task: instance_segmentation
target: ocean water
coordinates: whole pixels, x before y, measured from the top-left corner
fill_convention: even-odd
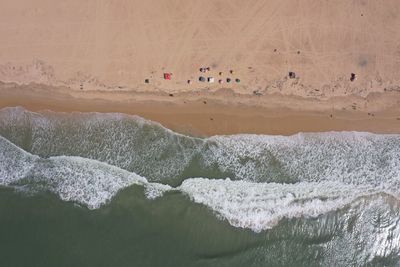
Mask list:
[[[31,112],[19,107],[0,109],[0,266],[400,266],[400,135],[380,135],[357,132],[302,133],[291,136],[239,135],[199,138],[182,135],[139,117],[120,114]]]

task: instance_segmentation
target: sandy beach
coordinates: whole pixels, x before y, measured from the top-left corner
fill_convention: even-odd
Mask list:
[[[13,106],[22,106],[33,111],[48,110],[68,112],[117,112],[137,115],[161,123],[166,127],[181,133],[199,136],[246,133],[290,135],[299,132],[348,131],[365,131],[377,133],[400,133],[400,127],[399,92],[371,95],[367,98],[353,97],[340,97],[327,100],[308,99],[291,96],[274,95],[260,96],[235,94],[232,90],[223,89],[217,92],[178,93],[172,96],[164,93],[150,94],[146,93],[116,92],[76,92],[72,95],[67,88],[57,88],[41,85],[32,85],[21,86],[14,84],[0,84],[2,95],[0,99],[0,107]]]
[[[385,1],[385,5],[372,1],[345,1],[325,2],[308,0],[298,1],[182,1],[85,1],[70,1],[63,3],[45,0],[31,1],[3,1],[0,5],[0,80],[0,107],[20,105],[33,110],[120,112],[138,115],[159,122],[175,131],[200,135],[247,133],[284,134],[314,131],[349,130],[388,133],[400,132],[400,61],[399,28],[392,26],[400,23],[399,6],[396,0]],[[214,77],[215,83],[200,82],[198,77]],[[164,80],[163,73],[172,73],[171,80]],[[199,72],[204,67],[211,68],[207,73]]]
[[[300,266],[400,266],[400,0],[51,0],[0,0],[0,266],[82,266],[221,267]]]

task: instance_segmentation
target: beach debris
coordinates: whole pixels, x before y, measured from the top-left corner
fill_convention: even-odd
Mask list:
[[[206,78],[202,76],[200,76],[199,79],[200,82],[205,82],[206,80]]]
[[[240,83],[241,80],[238,78],[235,79],[236,83]]]
[[[145,83],[148,84],[150,83],[149,79],[145,79]]]
[[[171,80],[172,76],[172,73],[164,73],[164,79],[167,80]]]
[[[208,77],[207,81],[210,83],[214,83],[214,77]]]
[[[295,72],[290,71],[289,74],[289,78],[291,79],[295,79],[296,77],[296,76]]]
[[[227,78],[226,81],[228,83],[232,82],[231,81],[231,78]]]
[[[259,90],[255,90],[254,89],[253,94],[257,96],[261,96],[262,94]]]
[[[350,81],[352,82],[356,80],[357,78],[355,73],[351,73],[350,77]]]

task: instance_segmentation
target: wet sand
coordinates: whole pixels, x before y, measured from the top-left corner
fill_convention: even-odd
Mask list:
[[[290,135],[299,132],[348,131],[364,131],[376,133],[400,133],[400,113],[399,108],[393,100],[400,99],[398,93],[389,94],[370,100],[370,113],[358,103],[359,110],[349,109],[345,110],[328,108],[335,102],[304,99],[286,96],[278,102],[280,96],[265,96],[265,102],[254,96],[239,96],[228,92],[217,94],[206,93],[197,95],[177,95],[171,96],[164,94],[135,94],[98,92],[94,95],[83,92],[77,95],[71,95],[67,89],[36,85],[19,86],[14,84],[1,84],[0,89],[0,107],[13,106],[22,106],[33,111],[46,110],[72,112],[76,111],[85,112],[117,112],[137,115],[160,123],[166,127],[181,133],[199,136],[221,135],[245,133],[283,135]],[[356,98],[350,101],[352,106],[356,101],[367,101]],[[382,106],[383,99],[392,105]],[[336,99],[340,103],[347,103],[342,99]],[[374,107],[375,102],[381,109]],[[291,105],[297,109],[290,109]],[[304,109],[299,108],[302,104]]]

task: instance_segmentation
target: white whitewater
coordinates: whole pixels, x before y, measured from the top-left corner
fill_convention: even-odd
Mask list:
[[[221,218],[225,219],[232,225],[236,227],[247,228],[257,232],[274,227],[282,218],[313,217],[341,208],[353,202],[358,198],[384,192],[398,196],[400,191],[399,186],[399,179],[384,180],[381,184],[371,183],[366,180],[362,183],[345,183],[338,181],[300,182],[292,184],[276,183],[259,183],[241,180],[237,181],[217,179],[195,178],[186,179],[181,185],[175,188],[159,183],[150,183],[145,178],[138,175],[105,163],[83,158],[62,156],[43,159],[22,150],[0,136],[0,165],[0,184],[7,186],[26,184],[33,185],[38,184],[55,193],[63,200],[81,203],[91,209],[96,209],[108,202],[122,189],[135,184],[143,186],[147,197],[151,199],[162,196],[164,192],[171,190],[177,190],[189,196],[194,202],[206,205]]]

